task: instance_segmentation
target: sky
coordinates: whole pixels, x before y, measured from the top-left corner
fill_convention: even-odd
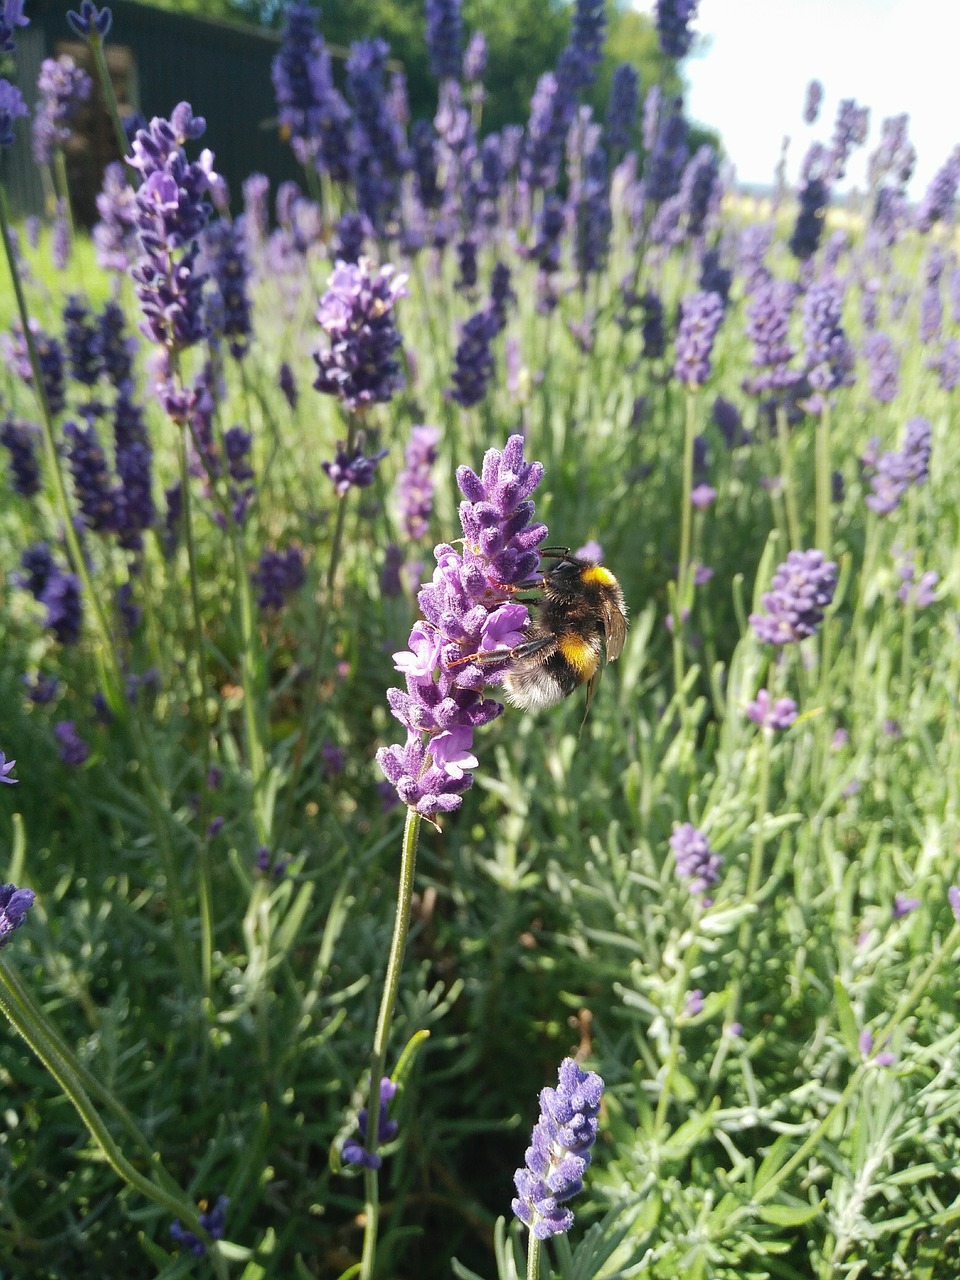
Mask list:
[[[876,144],[882,118],[907,111],[910,117],[909,134],[919,156],[910,194],[917,199],[960,139],[960,112],[957,108],[957,84],[960,73],[960,5],[954,0],[701,0],[692,28],[704,39],[685,62],[688,116],[718,130],[741,183],[772,183],[784,134],[791,135],[787,174],[795,181],[804,152],[813,140],[829,141],[839,100],[851,97],[871,109],[868,145],[850,162],[848,185],[865,186],[865,153]],[[801,112],[809,79],[818,78],[826,90],[820,116],[814,127],[804,124]],[[634,0],[638,10],[652,12],[653,0]]]

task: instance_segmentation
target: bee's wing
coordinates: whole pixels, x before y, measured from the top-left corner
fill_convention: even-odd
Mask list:
[[[606,605],[605,612],[606,653],[607,661],[612,661],[619,657],[623,649],[627,628],[627,623],[625,615],[615,603],[611,602]]]

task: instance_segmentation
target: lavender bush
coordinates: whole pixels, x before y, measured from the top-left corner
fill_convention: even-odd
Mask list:
[[[13,289],[0,294],[0,625],[1,1071],[0,1270],[16,1277],[173,1275],[195,1266],[219,1277],[580,1275],[849,1277],[953,1274],[958,1203],[954,968],[960,936],[960,738],[954,728],[960,654],[955,543],[960,484],[951,458],[960,330],[956,150],[910,206],[914,153],[903,116],[875,122],[852,98],[817,123],[825,87],[813,82],[803,111],[812,129],[799,183],[771,217],[732,190],[712,148],[695,148],[683,102],[604,62],[605,6],[577,0],[556,66],[543,68],[525,121],[484,133],[496,63],[467,6],[430,0],[421,27],[438,109],[411,122],[404,76],[382,40],[328,47],[315,7],[288,6],[273,72],[279,134],[304,172],[276,191],[258,174],[230,197],[205,142],[204,102],[162,103],[118,141],[128,161],[105,171],[92,238],[78,230],[62,267],[67,206],[39,229],[0,222]],[[584,721],[584,693],[536,714],[503,707],[498,690],[539,607],[541,574],[567,546],[616,573],[631,611],[631,631]],[[0,79],[0,146],[34,138],[54,177],[84,80],[66,65],[46,69],[38,114],[12,79]],[[666,57],[683,58],[696,38],[696,3],[658,4],[654,22]],[[69,21],[102,81],[112,14],[85,0]],[[857,147],[867,147],[870,191],[837,227],[835,186]],[[23,4],[0,5],[0,48],[22,69]],[[520,1119],[561,1062],[527,1151]],[[577,661],[576,618],[559,618],[561,652]]]

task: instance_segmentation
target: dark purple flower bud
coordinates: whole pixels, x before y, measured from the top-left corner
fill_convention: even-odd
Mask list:
[[[762,612],[751,614],[749,619],[759,642],[779,646],[796,642],[815,634],[824,617],[824,610],[832,601],[837,579],[837,565],[827,560],[818,549],[791,551],[772,577],[771,590],[762,596]]]
[[[32,906],[35,900],[35,892],[27,888],[18,888],[14,883],[2,883],[0,887],[0,949],[6,945],[14,931],[23,924],[27,912]],[[16,781],[6,777],[4,781]]]
[[[394,321],[393,309],[397,301],[407,295],[405,275],[395,275],[393,266],[385,265],[374,275],[369,260],[362,259],[356,264],[338,262],[331,274],[316,317],[326,336],[327,344],[313,355],[320,371],[313,387],[324,393],[334,395],[350,409],[356,410],[372,404],[388,402],[402,383],[400,366],[394,354],[402,343]]]
[[[699,0],[656,0],[655,11],[655,19],[661,50],[667,58],[680,59],[686,56],[692,45],[695,33],[689,30],[690,21],[696,16]]]
[[[721,433],[727,447],[732,449],[743,442],[743,436],[742,417],[740,411],[735,404],[721,396],[717,396],[714,402],[712,414],[713,420]]]
[[[389,451],[384,448],[369,456],[363,454],[363,439],[359,438],[353,454],[347,454],[344,442],[338,442],[336,457],[333,462],[325,461],[321,462],[321,467],[333,483],[337,496],[342,497],[352,488],[366,488],[374,483],[378,463]]]
[[[722,265],[718,249],[708,249],[701,256],[699,286],[702,291],[716,293],[726,307],[733,280],[733,274],[732,270]]]
[[[399,515],[407,538],[413,542],[427,535],[433,505],[433,488],[432,469],[437,457],[437,447],[441,434],[438,428],[426,425],[412,427],[409,442],[405,451],[405,468],[398,477],[396,487],[396,498]]]
[[[352,44],[346,67],[348,94],[354,109],[352,140],[353,175],[358,205],[377,229],[383,226],[396,201],[399,180],[409,167],[410,161],[403,130],[391,111],[386,88],[386,69],[389,47],[384,40],[362,40]]]
[[[472,295],[477,283],[478,271],[477,254],[478,248],[476,240],[469,235],[459,240],[456,247],[459,275],[454,287],[458,290]]]
[[[690,823],[683,823],[675,827],[669,843],[674,856],[677,875],[689,882],[690,892],[695,895],[702,894],[718,882],[724,858],[712,851],[705,835]]]
[[[77,500],[84,519],[89,527],[99,532],[106,532],[115,528],[116,506],[115,493],[104,453],[94,426],[84,428],[71,421],[65,424],[64,433],[68,441],[67,452]]]
[[[655,139],[647,154],[643,169],[644,194],[654,205],[659,205],[678,193],[681,180],[688,156],[688,125],[683,115],[682,100],[678,98],[673,101],[669,114],[659,120]]]
[[[636,126],[639,101],[639,76],[635,68],[629,63],[620,63],[615,69],[613,74],[605,124],[607,147],[614,158],[629,147]]]
[[[822,83],[816,79],[812,79],[807,85],[803,109],[803,121],[809,125],[815,123],[821,107],[824,92]]]
[[[258,604],[261,609],[279,611],[284,605],[288,597],[301,587],[306,578],[301,551],[296,547],[291,546],[284,553],[268,549],[262,554],[258,567],[252,576],[253,581],[260,590]]]
[[[228,341],[231,354],[236,360],[246,355],[252,330],[251,307],[248,291],[250,265],[246,252],[246,235],[243,215],[232,223],[221,220],[207,228],[204,234],[203,247],[210,275],[218,290],[222,304],[222,320],[218,330]]]
[[[91,0],[82,0],[79,12],[71,10],[66,13],[67,21],[73,32],[82,39],[90,41],[103,41],[109,32],[112,24],[112,11],[106,6],[99,9]]]
[[[455,356],[455,366],[451,379],[453,387],[449,394],[452,399],[463,407],[468,408],[480,403],[486,395],[495,367],[494,360],[490,345],[497,332],[496,320],[488,307],[472,316],[461,326],[460,337]]]
[[[42,542],[31,545],[22,553],[21,563],[26,575],[17,574],[14,579],[18,586],[30,591],[33,596],[39,600],[50,578],[57,570],[49,544]]]
[[[382,1158],[377,1152],[371,1153],[362,1145],[367,1136],[368,1111],[365,1106],[359,1111],[357,1123],[360,1135],[360,1140],[352,1136],[345,1140],[342,1149],[342,1158],[345,1163],[359,1165],[366,1168],[379,1169],[382,1164]],[[399,1132],[398,1122],[389,1119],[389,1105],[397,1091],[397,1084],[387,1077],[382,1077],[380,1085],[380,1100],[377,1127],[377,1146],[393,1141]]]
[[[201,1202],[203,1209],[198,1215],[199,1222],[212,1240],[221,1240],[225,1233],[226,1215],[230,1202],[227,1196],[221,1194],[212,1208],[205,1208],[206,1202]],[[195,1233],[183,1228],[177,1219],[170,1226],[170,1234],[173,1240],[196,1257],[202,1256],[206,1251],[206,1244]]]
[[[526,1149],[524,1166],[517,1170],[514,1178],[517,1194],[510,1204],[516,1217],[528,1227],[535,1238],[541,1240],[567,1232],[573,1224],[574,1214],[563,1204],[582,1190],[584,1177],[592,1159],[592,1150],[598,1131],[600,1105],[605,1083],[597,1073],[582,1070],[573,1058],[567,1058],[560,1064],[557,1088],[544,1088],[539,1095],[540,1114],[531,1136],[531,1145]]]
[[[796,721],[798,711],[796,702],[787,696],[774,701],[766,689],[760,689],[755,699],[747,704],[746,713],[748,718],[762,728],[768,728],[774,731],[786,730]]]
[[[78,767],[86,761],[89,755],[89,746],[80,736],[74,722],[70,720],[56,722],[54,729],[54,734],[59,744],[59,758],[65,764],[72,767]]]
[[[675,345],[674,376],[690,389],[700,387],[707,381],[711,371],[710,361],[715,340],[724,315],[723,303],[719,296],[713,293],[699,292],[685,296],[681,304],[681,313]]]
[[[101,342],[98,326],[89,309],[77,295],[70,295],[63,309],[64,335],[73,378],[84,386],[91,387],[97,383],[102,369]]]
[[[34,424],[8,418],[0,426],[0,441],[10,454],[10,472],[14,491],[26,498],[34,497],[40,490],[40,467],[36,447],[40,434],[39,427]]]
[[[291,366],[284,360],[280,366],[278,373],[278,385],[291,410],[295,412],[298,402],[298,392],[295,378]]]
[[[50,629],[62,645],[76,644],[80,637],[82,626],[82,610],[80,580],[74,573],[62,573],[55,565],[38,596],[39,601],[46,609],[45,625]]]
[[[417,198],[425,210],[437,210],[442,203],[443,193],[438,180],[439,164],[437,135],[433,124],[426,120],[417,120],[411,128],[411,164]]]
[[[373,239],[375,232],[368,219],[361,213],[354,211],[348,211],[337,221],[330,253],[335,260],[356,264],[363,255],[365,242]]]
[[[799,261],[806,261],[816,252],[822,237],[826,207],[829,199],[829,188],[827,184],[825,170],[828,159],[816,143],[805,158],[802,174],[802,184],[799,194],[799,210],[793,232],[788,243],[791,252]]]
[[[606,37],[606,0],[574,0],[574,4],[568,46],[558,64],[558,73],[563,73],[564,67],[573,72],[573,82],[576,90],[585,89],[593,83],[602,58],[603,48]]]
[[[665,309],[660,297],[652,291],[648,291],[641,297],[640,302],[643,317],[641,327],[643,342],[643,356],[647,359],[660,359],[666,352]]]
[[[426,0],[425,10],[426,22],[426,43],[431,73],[439,80],[458,78],[461,70],[462,25],[460,0]]]

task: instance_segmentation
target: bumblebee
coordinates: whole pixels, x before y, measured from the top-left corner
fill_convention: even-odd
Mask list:
[[[526,639],[508,651],[503,649],[472,656],[477,662],[510,660],[512,667],[503,679],[509,702],[518,707],[533,710],[557,704],[585,684],[587,689],[585,715],[599,682],[603,661],[613,661],[622,653],[627,629],[627,610],[623,592],[615,576],[603,566],[571,553],[566,547],[541,551],[542,557],[556,561],[532,587],[539,590],[534,618],[526,633]]]

